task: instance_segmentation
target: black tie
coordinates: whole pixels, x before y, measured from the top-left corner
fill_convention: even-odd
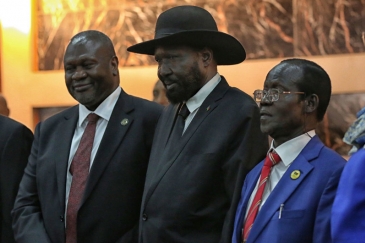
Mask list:
[[[181,107],[179,111],[178,116],[175,123],[173,130],[170,136],[170,143],[172,143],[174,144],[179,141],[183,134],[185,123],[186,118],[189,116],[190,112],[185,103],[181,106]]]
[[[183,119],[184,124],[186,119],[189,115],[190,113],[190,112],[186,105],[186,103],[184,103],[181,108],[179,112],[179,117],[180,115]]]

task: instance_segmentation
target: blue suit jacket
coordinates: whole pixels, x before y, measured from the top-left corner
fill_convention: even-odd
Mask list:
[[[345,160],[335,152],[324,146],[317,136],[314,136],[289,167],[264,204],[258,214],[246,243],[287,243],[309,243],[313,242],[324,243],[331,242],[330,231],[330,226],[331,210],[341,172],[345,164]],[[247,176],[242,190],[241,199],[237,208],[232,243],[239,243],[242,239],[241,234],[248,201],[250,197],[259,177],[264,162],[260,162]],[[291,179],[291,173],[295,170],[300,170],[300,177],[296,179]],[[284,204],[280,220],[279,217],[280,204]]]
[[[365,241],[365,181],[364,177],[365,165],[365,149],[361,149],[352,156],[345,167],[340,180],[337,193],[332,211],[332,231],[333,243],[359,243]]]

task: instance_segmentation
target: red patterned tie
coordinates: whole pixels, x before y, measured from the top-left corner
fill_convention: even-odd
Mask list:
[[[274,152],[269,152],[266,158],[261,172],[260,179],[257,191],[251,205],[249,210],[247,216],[244,226],[243,235],[244,243],[247,239],[253,224],[258,212],[261,202],[262,197],[265,187],[267,181],[270,173],[271,168],[275,165],[280,162],[281,159],[280,159],[279,155]]]
[[[83,194],[86,184],[89,172],[90,164],[90,158],[95,135],[96,124],[99,116],[93,113],[90,113],[87,118],[88,119],[88,123],[82,136],[80,143],[72,161],[70,168],[70,172],[73,176],[68,200],[66,218],[66,243],[77,243],[77,215],[79,207]]]

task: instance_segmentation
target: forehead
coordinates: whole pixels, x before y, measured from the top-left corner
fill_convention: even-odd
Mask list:
[[[67,48],[64,56],[65,62],[72,59],[86,57],[95,57],[95,58],[99,57],[103,54],[106,54],[106,48],[99,42],[98,42],[91,40],[78,40],[80,41],[75,41],[70,43]]]
[[[300,71],[297,67],[283,64],[280,64],[271,69],[266,78],[264,85],[267,88],[278,88],[293,89],[297,88],[297,83],[301,76],[301,72]]]

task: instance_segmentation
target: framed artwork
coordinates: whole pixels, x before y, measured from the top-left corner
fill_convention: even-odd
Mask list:
[[[43,121],[56,114],[70,107],[71,106],[60,106],[56,107],[37,107],[33,108],[33,120],[34,128],[38,123]]]
[[[324,143],[330,148],[336,151],[341,155],[345,157],[347,156],[351,146],[343,142],[343,137],[347,130],[350,126],[356,119],[356,113],[362,109],[365,105],[365,93],[346,93],[342,94],[336,94],[332,95],[328,108],[323,120],[319,125],[316,130],[317,134]]]
[[[71,37],[82,30],[95,29],[106,33],[114,43],[121,66],[135,66],[152,65],[156,63],[152,57],[127,52],[125,48],[142,41],[153,39],[156,20],[160,13],[172,7],[180,5],[194,5],[202,7],[208,10],[216,20],[219,30],[233,35],[242,43],[246,50],[248,59],[273,58],[281,58],[295,56],[306,56],[364,52],[365,48],[360,37],[365,28],[365,2],[360,0],[262,0],[141,0],[37,0],[37,16],[38,26],[37,38],[38,70],[57,70],[63,68],[63,53]]]

